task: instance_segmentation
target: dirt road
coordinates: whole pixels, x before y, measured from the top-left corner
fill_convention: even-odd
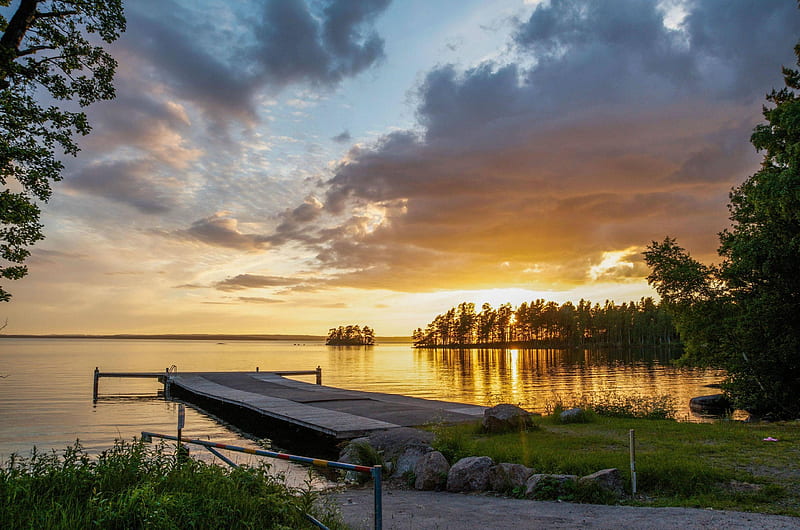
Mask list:
[[[407,490],[386,490],[383,496],[383,529],[452,529],[457,530],[480,529],[540,529],[549,528],[642,529],[800,529],[800,518],[740,512],[679,508],[649,508],[579,504],[511,499],[477,495]],[[373,489],[352,489],[330,495],[331,501],[340,506],[345,522],[355,529],[373,529]]]

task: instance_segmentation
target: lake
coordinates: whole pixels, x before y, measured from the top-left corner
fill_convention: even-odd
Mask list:
[[[100,379],[98,403],[92,403],[92,375],[96,365],[102,371],[163,371],[174,364],[179,372],[204,371],[307,370],[322,366],[323,384],[350,389],[404,394],[411,396],[486,405],[510,402],[534,411],[542,411],[552,396],[613,391],[623,394],[672,395],[678,403],[682,420],[702,421],[687,408],[690,397],[716,392],[703,386],[721,381],[721,371],[675,368],[670,364],[672,357],[668,352],[531,350],[445,350],[415,349],[408,343],[388,343],[369,348],[325,346],[322,342],[298,343],[287,341],[236,341],[73,339],[0,339],[0,413],[0,458],[4,462],[13,451],[25,455],[33,447],[59,450],[79,439],[88,451],[95,453],[112,445],[116,438],[130,439],[144,430],[174,434],[176,427],[177,404],[157,395],[163,386],[151,379]],[[255,442],[232,427],[196,409],[187,406],[185,436],[255,447]],[[314,382],[314,376],[296,376],[300,380]]]

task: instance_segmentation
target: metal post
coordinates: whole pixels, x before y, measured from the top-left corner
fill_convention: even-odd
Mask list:
[[[380,465],[372,466],[372,474],[374,481],[374,526],[375,530],[382,530],[382,486],[381,482],[382,472],[382,468]]]
[[[316,369],[316,384],[318,385],[322,385],[322,371],[321,366],[317,365],[319,366]]]
[[[629,432],[630,456],[631,483],[632,496],[637,493],[637,482],[636,478],[635,457],[635,430],[631,429]]]
[[[96,367],[94,371],[93,388],[93,402],[96,402],[98,398],[98,393],[99,371],[99,367]]]

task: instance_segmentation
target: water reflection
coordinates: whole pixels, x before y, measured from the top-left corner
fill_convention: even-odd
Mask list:
[[[671,365],[675,355],[668,350],[607,350],[513,349],[483,349],[469,350],[447,349],[420,349],[415,351],[415,362],[421,371],[430,370],[453,399],[487,405],[503,402],[510,402],[535,411],[543,412],[548,401],[558,396],[564,397],[613,392],[624,395],[656,396],[668,394],[674,398],[681,418],[702,421],[700,416],[692,414],[688,408],[688,399],[709,392],[705,385],[718,382],[723,376],[722,371],[678,368]]]

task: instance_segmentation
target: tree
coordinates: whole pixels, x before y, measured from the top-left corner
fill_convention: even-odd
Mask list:
[[[721,264],[717,267],[707,267],[694,260],[669,237],[662,243],[653,242],[645,253],[645,259],[653,271],[648,278],[675,315],[690,358],[718,365],[726,369],[728,374],[724,387],[736,406],[756,414],[784,418],[800,417],[800,305],[800,171],[800,71],[784,67],[785,88],[772,91],[766,98],[773,105],[764,107],[765,123],[755,128],[750,141],[764,156],[760,170],[731,192],[729,207],[732,226],[719,234]],[[800,47],[794,48],[800,66]]]
[[[5,188],[0,194],[0,257],[11,265],[0,265],[0,279],[15,280],[27,275],[27,268],[23,263],[30,254],[28,247],[43,238],[38,201],[47,202],[52,193],[51,182],[60,181],[63,164],[59,159],[60,155],[76,156],[79,149],[73,136],[89,134],[90,128],[85,113],[68,110],[69,103],[58,103],[74,101],[82,108],[96,101],[111,99],[115,94],[112,82],[117,62],[96,42],[95,36],[106,43],[113,42],[126,27],[121,0],[21,0],[14,13],[8,19],[0,13],[0,115],[0,182]],[[0,301],[8,301],[11,295],[0,286]],[[11,0],[0,0],[0,7],[9,7]]]

